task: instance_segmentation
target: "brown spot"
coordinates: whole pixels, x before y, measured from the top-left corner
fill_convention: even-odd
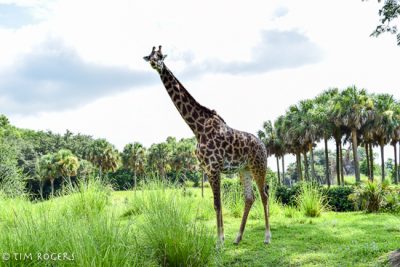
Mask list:
[[[185,115],[187,114],[187,110],[185,105],[182,105],[182,114]],[[191,118],[190,116],[189,118]]]
[[[197,119],[199,116],[198,112],[195,110],[193,110],[192,115],[195,120],[197,120]]]
[[[204,128],[201,124],[197,124],[197,128],[198,132],[203,132]]]
[[[186,118],[186,120],[187,122],[192,124],[193,123],[195,122],[192,117],[190,117]]]
[[[215,146],[214,141],[210,141],[207,145],[207,148],[211,149],[215,149]]]

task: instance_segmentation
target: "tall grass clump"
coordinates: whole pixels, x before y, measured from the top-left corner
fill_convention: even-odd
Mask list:
[[[90,179],[85,182],[81,181],[75,188],[71,185],[65,188],[63,193],[65,196],[63,200],[67,202],[66,209],[64,211],[72,212],[74,216],[82,216],[91,217],[94,215],[102,213],[106,207],[110,202],[111,190],[110,186],[97,179]]]
[[[323,211],[327,210],[327,202],[325,197],[322,193],[318,188],[318,187],[310,183],[304,183],[301,185],[300,194],[296,197],[298,207],[301,212],[306,216],[311,217],[319,217]]]
[[[231,215],[236,218],[240,218],[242,216],[244,209],[244,189],[239,180],[229,179],[231,180],[224,180],[222,188],[222,195],[223,205],[229,210]],[[264,218],[264,210],[262,202],[256,185],[253,181],[253,191],[255,198],[252,208],[249,215],[249,219],[260,219]],[[269,192],[269,211],[271,217],[277,215],[282,211],[282,207],[276,199],[275,194],[275,189],[270,187]]]
[[[151,189],[144,192],[146,199],[142,214],[144,220],[137,226],[142,234],[141,239],[143,246],[150,258],[156,258],[159,264],[163,266],[205,266],[211,259],[215,249],[214,231],[210,231],[205,225],[196,219],[196,209],[194,201],[184,197],[179,189],[168,188],[166,185],[153,185]]]
[[[17,207],[15,203],[9,203],[7,208],[0,210],[0,216],[6,210],[11,210],[14,215],[13,219],[0,223],[0,247],[3,252],[12,253],[17,253],[17,257],[11,257],[3,264],[7,266],[142,266],[151,264],[151,260],[143,257],[139,250],[136,234],[132,225],[119,222],[112,213],[106,212],[102,209],[96,211],[96,215],[89,219],[81,214],[86,214],[88,206],[78,212],[73,210],[83,206],[76,206],[75,200],[91,201],[93,187],[90,186],[77,194],[83,195],[68,196],[57,198],[35,204],[28,201],[20,202]],[[99,205],[91,203],[92,207]]]

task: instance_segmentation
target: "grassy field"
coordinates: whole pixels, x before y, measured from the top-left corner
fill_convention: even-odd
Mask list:
[[[386,266],[388,253],[400,247],[400,219],[398,215],[384,213],[376,214],[367,214],[359,212],[340,213],[324,212],[319,218],[309,218],[302,215],[299,211],[281,206],[274,201],[271,205],[271,219],[272,241],[270,245],[263,245],[264,228],[260,203],[259,199],[251,212],[243,239],[239,246],[234,246],[233,242],[240,224],[239,208],[226,204],[224,208],[225,236],[225,245],[217,249],[215,245],[215,219],[210,189],[206,187],[204,200],[199,189],[184,189],[152,187],[136,193],[132,191],[112,192],[98,185],[90,185],[88,189],[83,187],[72,194],[36,204],[23,199],[12,199],[0,198],[0,255],[4,255],[0,262],[0,266],[77,266],[155,266],[169,263],[170,267],[183,262],[187,265],[200,266]],[[37,258],[37,253],[66,253],[67,259],[46,260]],[[20,253],[34,253],[32,259],[21,259]]]

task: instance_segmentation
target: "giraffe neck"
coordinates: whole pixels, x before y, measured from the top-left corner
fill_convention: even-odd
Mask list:
[[[160,77],[170,97],[180,114],[187,124],[191,129],[197,138],[198,138],[202,131],[203,133],[205,119],[210,117],[215,114],[215,112],[199,104],[190,94],[168,68],[164,65],[162,70],[160,73]]]

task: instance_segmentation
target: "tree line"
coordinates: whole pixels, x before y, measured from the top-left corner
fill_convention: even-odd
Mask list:
[[[333,140],[336,148],[336,179],[338,185],[344,185],[343,170],[343,159],[342,146],[347,143],[351,143],[355,179],[356,183],[360,183],[359,147],[365,150],[367,175],[370,180],[374,180],[374,158],[373,147],[379,147],[381,154],[381,170],[382,182],[386,178],[384,147],[389,144],[393,147],[394,157],[394,169],[393,180],[397,185],[399,176],[397,146],[400,140],[400,104],[391,94],[370,94],[364,89],[359,89],[353,86],[342,90],[334,88],[325,91],[313,99],[302,100],[296,105],[290,106],[284,115],[279,116],[274,123],[267,121],[263,123],[263,129],[258,132],[258,136],[263,140],[267,148],[269,155],[276,155],[278,171],[281,160],[284,177],[284,155],[291,154],[296,156],[297,177],[301,180],[316,180],[314,161],[314,150],[318,142],[323,141],[325,153],[325,182],[329,187],[331,183],[330,161],[328,155],[328,141]]]
[[[134,187],[140,179],[151,176],[155,176],[172,181],[179,181],[190,180],[197,184],[202,174],[197,167],[197,161],[194,153],[195,147],[195,138],[189,138],[178,140],[169,136],[166,141],[152,145],[148,148],[137,142],[127,144],[121,152],[105,139],[96,139],[89,135],[75,134],[68,130],[63,134],[59,134],[48,131],[37,131],[26,129],[20,129],[10,124],[6,116],[0,114],[0,188],[11,188],[10,183],[19,187],[24,184],[27,190],[31,193],[43,196],[52,194],[65,184],[74,183],[78,177],[83,180],[94,175],[104,179],[108,179],[119,189],[126,189]]]

